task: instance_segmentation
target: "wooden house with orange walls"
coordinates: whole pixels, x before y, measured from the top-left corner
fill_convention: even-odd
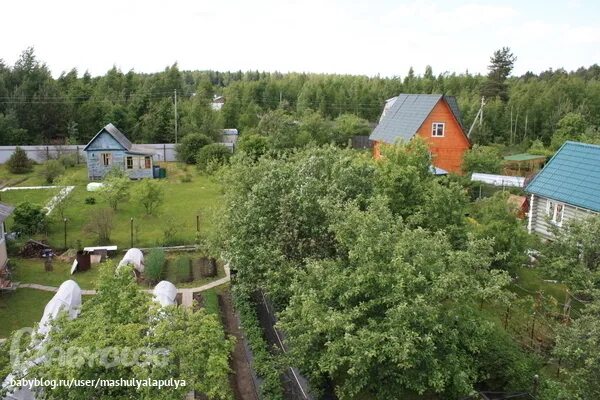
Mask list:
[[[382,144],[395,144],[399,142],[411,140],[415,136],[421,137],[428,143],[432,158],[433,167],[454,173],[460,173],[464,154],[470,147],[470,142],[463,127],[456,97],[437,94],[401,94],[396,97],[387,100],[379,123],[370,136],[370,140],[374,142],[373,152],[376,158],[380,158],[380,148]]]

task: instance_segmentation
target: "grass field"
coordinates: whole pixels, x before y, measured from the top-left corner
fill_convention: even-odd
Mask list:
[[[134,247],[149,247],[165,244],[164,232],[168,228],[172,229],[176,244],[184,244],[193,243],[196,236],[196,216],[200,215],[200,231],[205,234],[213,228],[214,215],[218,215],[220,206],[221,186],[211,178],[199,174],[193,166],[186,167],[176,163],[162,163],[167,169],[167,179],[161,180],[165,190],[165,202],[154,215],[146,215],[143,206],[132,200],[120,204],[113,221],[114,226],[111,236],[111,244],[115,244],[122,248],[131,246],[131,218],[135,219],[133,225]],[[108,207],[98,193],[86,192],[87,178],[87,171],[84,164],[68,169],[65,174],[69,184],[76,187],[66,200],[67,236],[67,245],[72,248],[80,242],[82,246],[91,246],[99,244],[97,238],[86,230],[86,225],[93,223],[92,212],[97,209]],[[39,234],[35,239],[47,239],[53,247],[64,247],[64,222],[53,212],[50,216],[47,238]],[[43,190],[29,193],[7,192],[3,193],[3,201],[19,202],[25,199],[40,204],[51,198],[53,193]],[[40,184],[38,175],[33,171],[21,185],[29,185]],[[14,175],[9,174],[4,165],[0,167],[0,179],[12,179]],[[84,203],[87,197],[94,197],[97,203],[92,205]],[[135,192],[138,181],[131,181],[131,193]],[[191,182],[181,182],[185,175],[191,177]],[[8,229],[11,229],[9,220]]]
[[[51,286],[59,286],[65,281],[71,279],[77,282],[82,289],[94,289],[96,280],[99,274],[99,268],[95,266],[89,270],[84,272],[78,272],[72,275],[70,273],[71,265],[60,261],[55,258],[53,262],[53,271],[45,272],[44,259],[21,259],[13,258],[11,261],[13,275],[11,280],[22,283],[33,283]]]
[[[55,293],[41,291],[33,289],[18,289],[17,291],[0,295],[0,337],[5,338],[9,336],[13,330],[19,329],[25,327],[33,327],[33,324],[37,322],[41,319],[45,305],[50,301]]]

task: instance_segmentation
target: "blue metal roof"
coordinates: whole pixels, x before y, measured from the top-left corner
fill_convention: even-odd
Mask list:
[[[409,141],[416,133],[438,102],[442,99],[446,100],[450,108],[456,119],[462,127],[461,118],[456,99],[452,96],[445,96],[441,94],[399,94],[392,105],[382,118],[380,122],[370,136],[369,140],[384,142],[390,144],[394,144],[398,141]]]
[[[527,186],[525,190],[530,193],[557,200],[568,204],[595,211],[600,212],[600,146],[576,142],[566,141],[563,145],[546,165]]]

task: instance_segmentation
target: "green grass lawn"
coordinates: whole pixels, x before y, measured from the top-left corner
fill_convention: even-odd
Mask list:
[[[172,228],[176,244],[189,244],[194,242],[196,235],[196,216],[200,215],[200,231],[204,234],[210,232],[213,227],[214,216],[218,216],[221,203],[221,186],[210,177],[199,174],[194,166],[184,166],[178,163],[161,163],[167,170],[167,179],[161,180],[165,188],[165,202],[154,215],[146,215],[143,206],[132,199],[120,205],[114,216],[111,243],[123,248],[130,248],[131,236],[131,218],[134,219],[133,227],[134,247],[151,247],[165,244],[164,232],[166,228]],[[66,170],[65,174],[69,184],[76,187],[66,200],[67,236],[67,245],[73,249],[79,243],[83,246],[99,245],[96,236],[88,231],[86,225],[93,224],[92,211],[109,206],[97,192],[86,192],[87,170],[84,164]],[[2,193],[2,201],[17,204],[25,199],[44,206],[55,193],[48,190],[32,191],[11,191]],[[47,239],[51,246],[62,248],[64,244],[64,225],[62,219],[54,212],[49,215],[48,236],[36,235],[36,240]],[[38,175],[40,166],[36,165],[34,172],[24,176],[28,178],[17,185],[25,186],[45,184]],[[11,179],[18,175],[10,174],[4,166],[0,166],[0,179]],[[87,197],[94,197],[97,203],[92,205],[84,203]],[[131,193],[135,192],[138,181],[131,181]],[[181,182],[185,175],[191,176],[191,182]],[[11,221],[8,221],[8,229],[11,230]]]
[[[0,295],[0,337],[5,338],[9,336],[12,331],[25,327],[33,327],[33,324],[37,322],[41,319],[45,305],[50,301],[55,293],[42,291],[31,289],[19,289],[14,292],[4,293]]]
[[[33,204],[36,204],[44,208],[51,198],[57,194],[58,190],[57,188],[50,188],[48,189],[25,189],[0,192],[0,201],[15,206],[23,202],[27,201]]]
[[[219,315],[219,309],[217,293],[217,289],[213,288],[202,292],[203,302],[203,306],[207,312],[212,314]]]
[[[33,283],[57,287],[65,281],[71,279],[77,282],[82,289],[94,289],[96,280],[99,274],[99,266],[92,266],[89,271],[81,272],[77,272],[71,276],[70,272],[71,264],[65,263],[55,258],[53,262],[53,271],[45,272],[44,260],[40,258],[32,259],[17,259],[13,258],[11,261],[13,275],[11,280],[22,283]]]

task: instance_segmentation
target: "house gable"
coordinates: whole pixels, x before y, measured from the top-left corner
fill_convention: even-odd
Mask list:
[[[434,166],[438,167],[450,172],[460,173],[464,154],[470,148],[470,143],[459,121],[449,103],[442,97],[433,108],[421,125],[417,131],[417,136],[421,137],[427,142],[433,158],[432,162]],[[432,136],[434,122],[444,124],[443,132],[443,136]]]
[[[126,151],[127,149],[120,143],[109,133],[103,129],[91,140],[85,148],[85,151]]]

